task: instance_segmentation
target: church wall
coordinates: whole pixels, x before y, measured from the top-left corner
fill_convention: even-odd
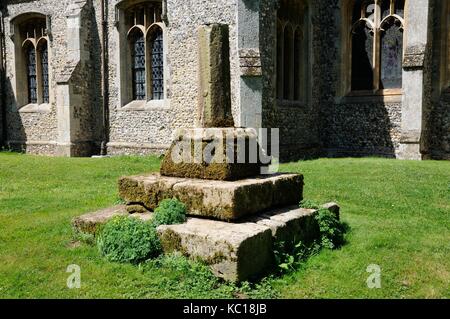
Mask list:
[[[74,126],[70,128],[71,140],[74,144],[68,155],[88,155],[98,153],[102,136],[101,21],[100,1],[88,1],[82,12],[82,27],[80,35],[84,60],[71,70],[67,60],[68,48],[67,8],[72,4],[86,2],[69,0],[58,1],[46,0],[35,1],[11,0],[8,5],[8,14],[5,20],[6,31],[7,79],[5,87],[9,144],[15,148],[38,154],[58,155],[58,147],[63,131],[58,123],[58,82],[70,73],[70,96],[74,97],[73,114]],[[260,48],[263,77],[262,106],[262,127],[280,128],[281,159],[285,161],[305,158],[317,155],[336,156],[356,156],[373,155],[397,157],[401,138],[402,96],[348,96],[342,92],[341,85],[346,66],[342,58],[342,17],[341,4],[345,0],[309,1],[308,33],[309,37],[308,86],[302,103],[283,103],[276,100],[276,0],[260,0]],[[107,9],[108,57],[107,81],[109,113],[109,141],[107,150],[109,154],[162,154],[171,143],[173,129],[195,126],[198,100],[198,25],[210,23],[222,23],[230,25],[231,92],[233,116],[238,125],[241,110],[239,94],[240,73],[236,25],[237,1],[167,0],[167,24],[165,29],[167,98],[159,103],[146,103],[144,107],[124,104],[121,95],[121,86],[126,85],[120,75],[120,43],[116,20],[116,5],[120,0],[109,0]],[[50,104],[45,108],[22,108],[13,92],[16,84],[14,44],[10,37],[10,19],[22,12],[39,11],[51,16],[50,67]],[[441,61],[437,50],[441,45],[439,38],[433,46],[433,104],[426,116],[428,124],[426,136],[432,158],[450,158],[450,96],[439,84]]]

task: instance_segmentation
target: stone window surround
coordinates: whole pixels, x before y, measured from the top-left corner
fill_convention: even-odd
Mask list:
[[[403,93],[403,88],[393,89],[378,89],[380,73],[380,63],[376,63],[374,73],[378,80],[374,81],[377,87],[373,90],[352,91],[351,86],[352,45],[352,34],[353,22],[352,22],[354,6],[356,0],[341,0],[341,64],[341,68],[340,75],[341,79],[336,100],[341,103],[354,102],[362,100],[375,103],[381,101],[401,101]],[[404,32],[403,38],[406,39],[407,26],[408,22],[406,9],[409,4],[409,0],[404,0],[404,18],[398,17],[402,23]],[[378,17],[374,26],[377,31],[375,35],[378,39],[380,24],[392,15],[384,18]],[[379,48],[381,41],[374,39],[374,51],[377,60],[379,60],[380,50]],[[377,11],[381,12],[380,0],[372,0],[377,7]],[[403,56],[405,53],[406,42],[403,41]],[[363,7],[367,6],[363,2]]]
[[[23,85],[23,83],[27,83],[25,69],[26,62],[23,49],[30,42],[38,53],[37,47],[41,41],[46,41],[48,50],[48,60],[51,61],[51,16],[45,13],[34,11],[30,11],[11,17],[10,22],[10,37],[14,45],[14,76],[15,80],[13,89],[20,113],[47,113],[51,112],[51,106],[53,98],[51,82],[52,76],[52,71],[51,62],[48,63],[49,83],[49,103],[39,103],[39,100],[42,100],[42,91],[40,83],[41,80],[38,79],[38,103],[28,103],[28,90],[27,85]],[[36,39],[32,38],[22,39],[19,28],[19,25],[29,20],[38,18],[44,19],[46,27],[44,31],[44,35]],[[36,64],[39,69],[39,63]],[[41,59],[37,58],[37,62]],[[41,72],[37,69],[37,73]]]
[[[119,67],[118,71],[119,93],[120,106],[116,109],[121,112],[134,111],[147,111],[166,110],[170,108],[170,100],[168,96],[169,75],[168,66],[168,56],[167,58],[168,47],[167,28],[164,22],[164,0],[123,0],[116,5],[116,21],[115,21],[117,36],[119,40],[119,53],[118,61]],[[125,19],[126,11],[134,6],[145,2],[154,3],[161,3],[162,9],[162,22],[157,22],[152,24],[146,28],[140,28],[144,35],[146,42],[148,41],[148,36],[155,26],[161,27],[163,34],[164,58],[164,99],[158,100],[132,100],[130,93],[132,89],[130,85],[131,81],[128,76],[130,64],[126,62],[129,58],[129,45],[128,34],[130,30],[125,24]],[[134,26],[130,29],[133,29],[138,26]],[[147,87],[151,84],[148,82]]]
[[[308,1],[304,1],[303,4],[301,17],[300,21],[289,21],[288,19],[280,18],[279,12],[277,15],[277,35],[276,39],[277,57],[275,60],[276,66],[276,79],[277,105],[281,107],[306,107],[310,98],[309,93],[309,87],[307,79],[311,73],[309,68],[310,64],[309,61],[311,44],[310,46],[309,25],[310,25],[309,16],[309,8]],[[285,66],[284,59],[284,41],[285,31],[288,26],[292,27],[293,35],[291,41],[292,50],[290,58],[294,64],[296,51],[296,45],[300,45],[298,54],[300,54],[300,70],[291,74],[289,93],[290,97],[287,99],[279,97],[280,92],[284,97],[284,67],[281,71],[281,82],[278,78],[278,66],[280,63]],[[280,41],[279,32],[281,28],[281,49],[282,55],[278,54]],[[297,80],[301,83],[299,88],[295,88],[295,77],[298,76]],[[299,34],[301,39],[295,38]],[[293,98],[296,94],[298,98]],[[299,39],[300,43],[295,42]],[[298,89],[297,93],[294,92]]]

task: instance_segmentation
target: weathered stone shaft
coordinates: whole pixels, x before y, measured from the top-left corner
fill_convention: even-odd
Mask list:
[[[229,32],[228,25],[215,24],[201,26],[198,31],[199,37],[199,93],[198,124],[202,127],[233,127],[234,125],[231,109],[230,64],[230,57]]]

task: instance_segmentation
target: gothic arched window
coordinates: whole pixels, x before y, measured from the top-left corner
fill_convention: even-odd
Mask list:
[[[276,73],[277,77],[277,99],[281,101],[293,101],[297,102],[302,101],[304,102],[307,98],[307,93],[306,76],[308,61],[308,43],[305,30],[308,26],[307,17],[307,8],[304,1],[294,2],[287,0],[281,0],[277,15],[277,57],[276,61],[277,65]]]
[[[19,35],[23,53],[23,59],[19,56],[17,60],[19,68],[23,70],[23,75],[18,72],[18,78],[26,77],[26,90],[27,98],[22,102],[32,104],[38,104],[49,103],[49,69],[48,46],[48,41],[46,31],[46,19],[35,17],[26,20],[18,25]]]
[[[379,0],[375,1],[361,0],[356,0],[353,9],[352,25],[351,76],[351,88],[353,91],[364,90],[397,89],[402,87],[403,32],[404,26],[404,12],[405,0]]]
[[[132,86],[128,99],[125,102],[132,100],[163,100],[165,96],[164,65],[164,26],[162,22],[162,10],[160,2],[150,1],[145,1],[127,8],[123,11],[129,47],[128,58],[130,60],[129,77],[132,83],[124,83]]]

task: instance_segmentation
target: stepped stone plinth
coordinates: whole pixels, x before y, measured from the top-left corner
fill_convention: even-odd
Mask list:
[[[251,215],[256,214],[275,207],[280,207],[298,204],[302,200],[303,176],[296,174],[285,174],[267,175],[235,181],[224,181],[169,177],[158,174],[150,174],[137,176],[124,177],[119,180],[119,195],[130,204],[139,204],[150,210],[154,210],[162,200],[170,198],[177,198],[185,204],[189,215],[209,218],[226,221],[236,220]]]
[[[77,230],[94,233],[101,224],[117,215],[127,215],[147,220],[152,219],[152,213],[164,199],[176,198],[186,205],[188,218],[187,222],[177,225],[162,225],[157,228],[164,253],[178,252],[190,258],[202,260],[208,264],[216,275],[230,281],[241,281],[263,275],[274,266],[274,244],[278,242],[294,244],[300,241],[307,243],[320,238],[319,226],[315,216],[318,211],[297,208],[303,197],[303,174],[281,174],[265,175],[272,160],[266,155],[258,141],[264,139],[254,129],[235,128],[231,110],[228,25],[212,24],[199,27],[199,101],[196,124],[201,128],[177,129],[173,141],[162,162],[160,174],[155,173],[137,176],[122,177],[119,181],[119,193],[121,198],[127,202],[127,206],[120,206],[79,217],[72,222]],[[339,206],[331,204],[326,207],[339,215]]]

